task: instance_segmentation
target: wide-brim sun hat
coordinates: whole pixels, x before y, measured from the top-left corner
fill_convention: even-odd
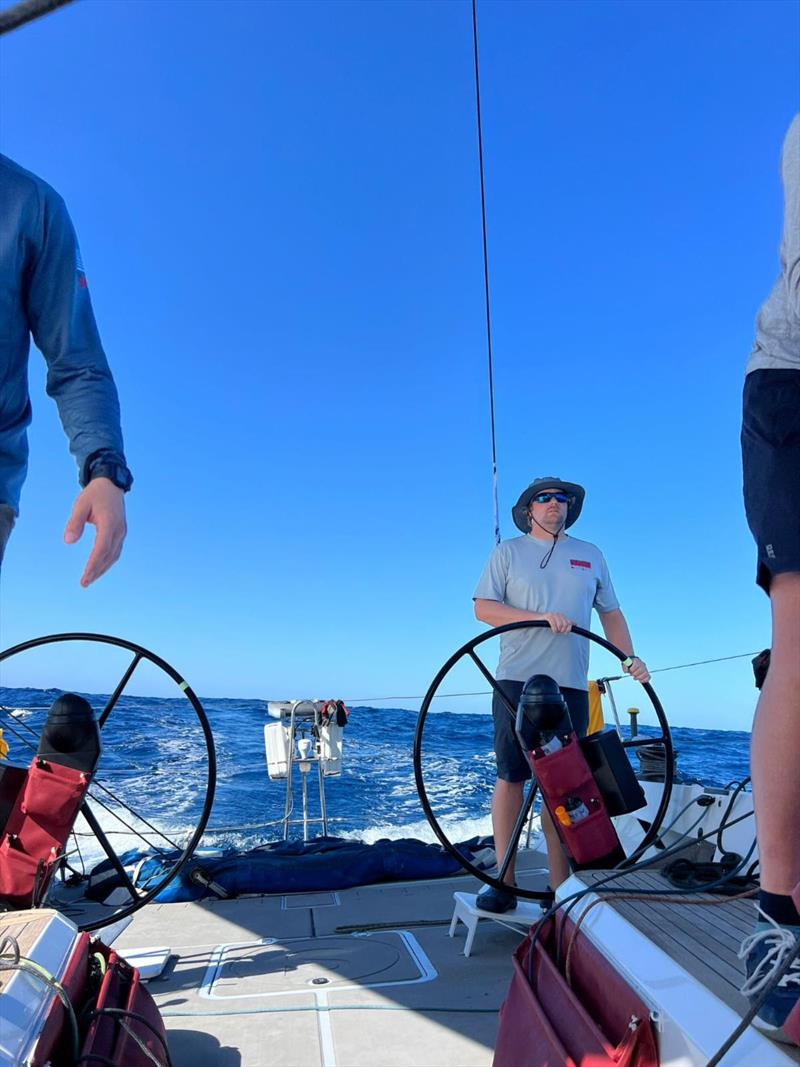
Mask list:
[[[518,529],[527,534],[530,530],[528,511],[532,498],[545,490],[559,490],[569,495],[571,499],[569,504],[564,528],[570,527],[578,518],[581,512],[585,496],[585,489],[576,483],[568,482],[556,477],[540,477],[531,482],[520,496],[516,504],[512,509],[513,520]]]

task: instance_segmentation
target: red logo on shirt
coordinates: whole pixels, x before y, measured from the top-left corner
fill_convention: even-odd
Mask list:
[[[575,559],[570,559],[570,563],[573,568],[582,568],[591,570],[591,563],[587,561]]]

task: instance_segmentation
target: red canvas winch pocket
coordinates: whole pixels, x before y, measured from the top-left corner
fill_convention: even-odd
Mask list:
[[[570,952],[570,982],[555,961],[555,927],[552,918],[541,930],[534,943],[530,934],[514,953],[512,981],[500,1012],[500,1023],[492,1067],[658,1067],[659,1062],[649,1009],[584,934],[578,932]],[[568,942],[574,931],[574,925],[568,919],[564,932]]]
[[[20,846],[17,838],[12,835],[6,835],[0,843],[0,895],[13,905],[19,907],[35,906],[37,902],[34,898],[36,886],[44,884],[46,864],[43,858],[31,855]]]
[[[0,846],[0,898],[15,907],[38,906],[43,899],[88,787],[90,777],[84,772],[36,757],[27,772],[25,785],[21,788],[7,822]]]
[[[575,825],[559,827],[565,847],[577,864],[587,864],[612,852],[619,844],[619,840],[608,815],[604,808],[592,813]],[[585,803],[586,797],[580,797]]]
[[[20,812],[46,824],[51,834],[72,824],[87,788],[88,776],[84,772],[36,758],[29,768],[20,804]]]
[[[95,947],[105,958],[107,965],[78,1062],[79,1065],[100,1062],[112,1063],[117,1067],[163,1067],[168,1063],[166,1035],[164,1026],[153,998],[141,982],[138,970],[105,946],[100,944]]]
[[[565,825],[559,820],[557,827],[565,847],[573,860],[580,864],[586,864],[606,856],[619,846],[619,841],[597,785],[576,737],[573,733],[566,745],[554,753],[529,760],[551,815],[570,798],[581,800],[590,813],[572,825]]]

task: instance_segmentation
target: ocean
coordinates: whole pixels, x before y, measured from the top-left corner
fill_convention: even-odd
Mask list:
[[[132,825],[152,842],[157,841],[142,819],[180,844],[199,819],[207,778],[207,755],[199,723],[188,700],[123,696],[103,729],[103,752],[94,791],[102,824],[112,835],[117,852],[136,841],[129,834]],[[329,835],[373,842],[381,838],[436,840],[422,809],[413,778],[412,749],[418,713],[400,708],[352,707],[344,736],[342,774],[325,778]],[[218,767],[216,793],[203,847],[243,849],[281,838],[286,782],[267,778],[263,728],[270,720],[263,700],[210,699],[202,701],[214,738]],[[489,810],[494,778],[491,715],[444,710],[428,714],[423,741],[423,774],[430,803],[445,833],[453,842],[491,833]],[[681,777],[721,787],[748,776],[750,734],[742,732],[679,728],[672,730]],[[0,688],[0,728],[10,747],[9,760],[28,763],[47,711],[59,691]],[[320,815],[316,774],[308,782],[309,816]],[[300,774],[296,774],[292,819],[301,817]],[[97,712],[104,706],[105,697],[83,693]],[[83,860],[90,862],[93,841],[86,839]],[[289,836],[302,837],[302,825],[294,823]],[[311,825],[311,837],[321,832],[317,822]],[[642,727],[641,734],[657,731]]]

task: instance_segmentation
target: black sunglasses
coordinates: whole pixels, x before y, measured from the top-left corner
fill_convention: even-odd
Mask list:
[[[544,504],[548,503],[552,500],[555,500],[560,503],[569,503],[573,497],[563,492],[545,492],[537,495],[532,498],[532,502],[539,504]]]

